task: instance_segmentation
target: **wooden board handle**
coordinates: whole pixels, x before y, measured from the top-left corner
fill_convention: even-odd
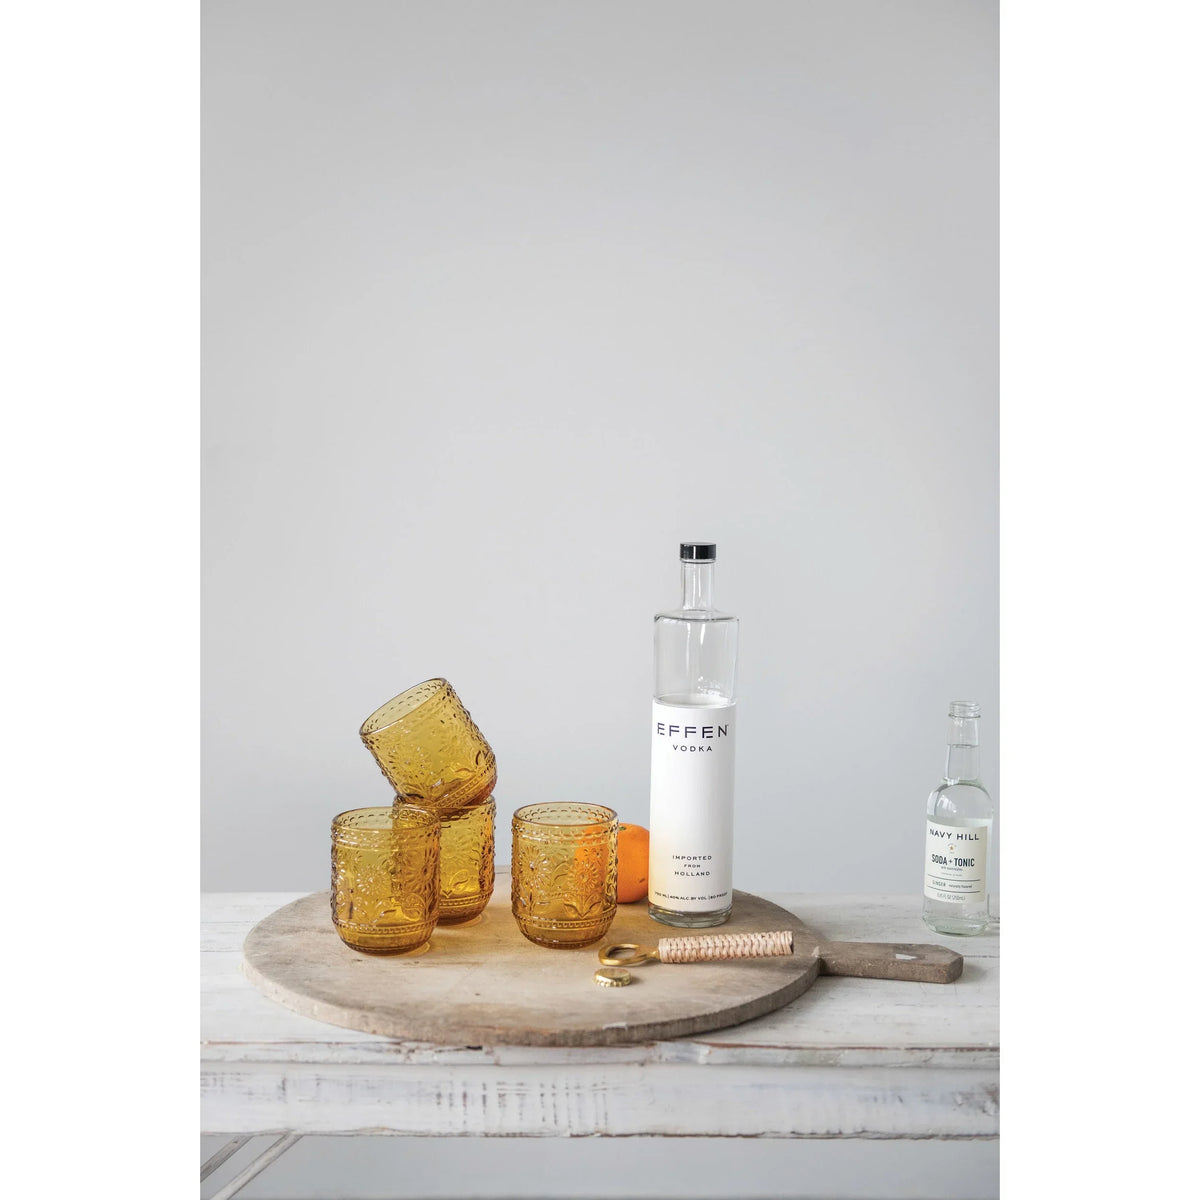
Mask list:
[[[963,956],[940,945],[919,944],[852,942],[824,942],[818,950],[823,974],[934,983],[949,983],[959,978],[963,969]]]

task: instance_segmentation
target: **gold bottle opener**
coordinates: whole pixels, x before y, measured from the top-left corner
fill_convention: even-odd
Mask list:
[[[638,966],[653,961],[677,963],[763,957],[786,956],[793,954],[793,933],[788,930],[766,932],[709,934],[694,936],[661,938],[655,947],[626,943],[609,945],[599,953],[600,962],[608,966]]]

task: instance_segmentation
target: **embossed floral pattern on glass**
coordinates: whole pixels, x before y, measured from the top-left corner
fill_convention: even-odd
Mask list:
[[[409,805],[395,805],[389,808],[364,808],[342,813],[332,823],[331,868],[331,907],[333,923],[343,941],[356,950],[376,954],[418,953],[426,949],[438,918],[440,890],[439,879],[440,824],[437,814]]]
[[[615,811],[602,806],[568,802],[529,805],[518,810],[513,817],[512,911],[524,936],[539,944],[560,949],[590,944],[603,936],[611,924],[616,911],[617,819]]]
[[[414,686],[381,707],[363,723],[359,734],[396,793],[406,801],[444,814],[480,803],[494,792],[496,780],[496,761],[494,753],[449,683],[439,677]]]
[[[491,898],[494,886],[494,831],[496,806],[493,797],[488,797],[485,802],[441,816],[440,873],[441,877],[439,925],[457,925],[473,919],[484,911]]]

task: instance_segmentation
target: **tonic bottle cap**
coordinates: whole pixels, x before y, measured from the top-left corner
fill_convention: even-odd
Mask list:
[[[680,560],[686,562],[714,562],[716,558],[716,544],[712,542],[685,542],[680,544]]]
[[[594,980],[598,985],[606,987],[620,987],[630,985],[633,981],[633,976],[629,971],[623,968],[601,968],[594,973]]]

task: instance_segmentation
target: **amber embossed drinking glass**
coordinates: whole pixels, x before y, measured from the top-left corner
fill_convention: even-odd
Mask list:
[[[341,939],[350,947],[363,953],[386,955],[424,953],[438,919],[440,891],[439,874],[440,821],[436,813],[410,805],[353,809],[339,815],[332,821],[331,874],[331,906],[333,923]]]
[[[436,811],[440,815],[481,803],[495,791],[496,761],[494,753],[447,680],[438,677],[412,687],[386,703],[362,723],[360,736],[397,794],[407,802]]]
[[[569,948],[587,945],[600,939],[608,930],[616,912],[617,815],[610,807],[572,802],[552,802],[523,806],[513,815],[512,888],[512,911],[523,934],[536,944],[556,948]]]
[[[494,887],[494,831],[496,804],[491,796],[482,802],[441,816],[440,853],[440,902],[438,924],[443,925],[460,925],[479,916],[489,903]]]

